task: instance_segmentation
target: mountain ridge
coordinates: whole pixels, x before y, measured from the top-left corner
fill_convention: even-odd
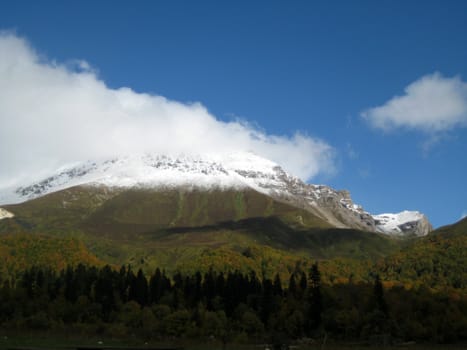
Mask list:
[[[305,210],[326,221],[331,225],[338,228],[352,228],[398,236],[422,236],[428,234],[432,228],[428,220],[422,213],[405,211],[397,214],[383,214],[391,218],[386,220],[380,215],[372,215],[353,202],[348,191],[337,191],[328,186],[307,184],[298,178],[289,174],[274,162],[250,153],[235,153],[225,156],[171,156],[145,153],[145,154],[116,157],[99,161],[90,161],[63,168],[55,174],[41,181],[19,187],[9,193],[0,193],[0,203],[19,203],[78,185],[101,186],[116,189],[125,189],[134,188],[156,190],[180,188],[186,191],[195,190],[235,190],[242,191],[250,189],[268,196],[280,202]]]

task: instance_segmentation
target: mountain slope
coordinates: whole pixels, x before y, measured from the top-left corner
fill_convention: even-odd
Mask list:
[[[400,281],[407,285],[414,286],[424,285],[426,287],[442,290],[446,288],[462,289],[467,292],[467,271],[465,267],[467,264],[467,219],[463,219],[455,224],[443,227],[434,231],[429,235],[410,242],[399,252],[388,256],[377,265],[377,269],[381,272],[385,279],[395,281]]]
[[[264,269],[270,272],[279,271],[285,275],[298,260],[317,259],[327,259],[336,257],[361,259],[382,257],[398,249],[398,242],[383,235],[355,230],[334,228],[325,221],[307,211],[277,200],[253,190],[231,190],[167,189],[161,190],[138,188],[110,188],[103,186],[76,186],[18,204],[5,206],[6,210],[15,213],[14,217],[0,220],[0,234],[29,234],[33,237],[46,232],[49,238],[63,239],[69,237],[82,241],[90,251],[101,260],[115,265],[128,264],[150,271],[157,266],[162,267],[169,271],[193,268],[199,262],[207,270],[211,266],[220,269],[241,269],[245,272],[252,268],[259,273]]]
[[[0,268],[0,276],[7,276],[18,271],[22,271],[33,266],[41,266],[51,268],[57,270],[63,269],[69,265],[76,265],[80,263],[96,266],[100,266],[104,263],[90,252],[81,240],[73,238],[60,238],[39,234],[32,235],[28,234],[15,234],[13,235],[0,235],[0,254],[2,261]]]
[[[445,237],[450,237],[463,236],[467,237],[467,218],[465,218],[453,224],[441,227],[432,232],[431,235],[435,236],[436,235],[441,235]]]
[[[270,197],[253,190],[211,190],[205,191],[185,189],[162,189],[158,190],[138,188],[115,188],[111,189],[101,186],[78,186],[56,192],[19,204],[4,206],[8,211],[16,214],[11,219],[0,221],[1,225],[14,224],[25,229],[44,230],[48,232],[59,232],[63,230],[74,230],[91,231],[97,234],[107,234],[115,238],[120,234],[136,234],[175,227],[198,227],[251,218],[275,216],[293,226],[308,227],[333,227],[326,222],[305,210],[277,201]]]
[[[303,210],[335,227],[342,228],[352,228],[401,236],[408,235],[426,235],[432,228],[425,216],[414,212],[404,212],[399,214],[385,214],[385,217],[373,217],[360,206],[353,203],[347,191],[337,191],[327,186],[306,184],[299,179],[287,173],[276,164],[268,160],[249,153],[236,153],[225,157],[205,156],[179,156],[175,157],[149,154],[126,156],[105,160],[83,163],[63,169],[48,178],[30,185],[22,186],[12,191],[0,193],[0,203],[19,203],[72,187],[84,185],[107,189],[112,192],[128,189],[156,190],[162,193],[173,190],[204,192],[215,192],[228,194],[234,191],[240,193],[245,190],[258,192],[275,200]],[[391,225],[390,220],[384,220],[387,215],[397,219],[397,225]],[[177,200],[171,200],[169,206],[181,203]],[[215,200],[220,203],[225,201],[220,196]]]

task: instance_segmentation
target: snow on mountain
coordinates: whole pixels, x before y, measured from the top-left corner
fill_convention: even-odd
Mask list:
[[[14,214],[2,208],[0,208],[0,220],[8,218],[10,218],[14,217]]]
[[[377,231],[388,234],[400,236],[410,235],[423,236],[432,229],[430,224],[425,216],[421,213],[417,211],[403,211],[396,214],[388,213],[376,215],[373,216]]]
[[[155,155],[149,154],[125,156],[99,161],[89,161],[60,169],[53,175],[41,181],[14,189],[0,194],[0,203],[7,204],[17,203],[36,198],[66,188],[79,185],[102,185],[110,187],[145,187],[152,188],[181,186],[196,188],[244,188],[249,187],[264,193],[266,188],[276,188],[281,186],[281,181],[278,177],[279,166],[273,162],[250,153],[241,153],[222,157],[216,156],[181,156],[175,157],[163,155]]]
[[[9,204],[18,203],[71,187],[80,185],[125,188],[171,188],[182,187],[190,189],[253,189],[276,199],[311,212],[337,227],[350,227],[375,232],[398,235],[403,235],[411,230],[405,230],[403,225],[415,227],[420,220],[419,216],[405,212],[397,214],[385,214],[373,216],[367,212],[359,205],[353,203],[348,191],[337,191],[325,185],[306,184],[298,178],[287,173],[275,163],[251,153],[235,153],[225,156],[172,156],[148,154],[123,156],[105,160],[84,162],[60,169],[53,175],[41,181],[0,193],[0,204]],[[419,228],[419,235],[428,233],[429,224]]]

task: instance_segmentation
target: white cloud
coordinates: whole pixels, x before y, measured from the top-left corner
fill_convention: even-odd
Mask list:
[[[230,153],[236,151],[250,151],[273,160],[292,173],[304,179],[309,179],[321,172],[333,171],[333,148],[323,141],[298,133],[290,137],[271,135],[242,121],[224,122],[211,115],[204,106],[198,103],[188,104],[172,101],[160,96],[135,92],[129,88],[111,89],[102,81],[85,61],[73,60],[63,64],[49,61],[38,55],[25,40],[9,33],[0,33],[0,187],[12,186],[22,181],[39,177],[66,163],[119,154],[145,151],[176,154]]]
[[[424,76],[406,87],[404,95],[394,97],[381,106],[368,109],[361,114],[373,127],[385,130],[390,130],[398,128],[416,129],[430,133],[435,133],[448,130],[458,126],[467,126],[467,83],[463,82],[459,77],[445,78],[439,73]]]
[[[463,220],[461,219],[467,218],[467,210],[465,211],[461,214],[461,215],[460,219]]]

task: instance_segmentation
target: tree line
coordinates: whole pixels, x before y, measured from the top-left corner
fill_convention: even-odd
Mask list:
[[[169,337],[213,337],[224,342],[262,340],[278,337],[289,340],[320,337],[324,334],[335,339],[347,341],[401,342],[414,340],[419,341],[450,342],[467,340],[467,298],[464,294],[433,292],[423,286],[409,290],[400,285],[385,288],[379,276],[375,275],[371,283],[349,281],[332,285],[323,284],[319,267],[317,262],[308,268],[294,271],[285,282],[277,275],[273,278],[261,278],[254,273],[208,271],[185,274],[179,272],[169,276],[163,270],[157,269],[150,275],[145,275],[142,270],[134,271],[128,265],[116,270],[110,266],[98,267],[79,265],[58,272],[42,267],[31,267],[15,278],[1,281],[0,300],[0,327],[9,330],[57,331],[71,329],[87,334],[99,334],[113,336],[136,334],[145,339],[161,339]]]

